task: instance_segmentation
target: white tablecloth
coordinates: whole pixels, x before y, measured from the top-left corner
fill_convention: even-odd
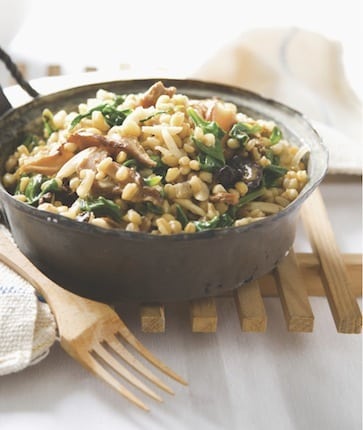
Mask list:
[[[267,332],[258,334],[241,332],[233,302],[229,300],[218,300],[218,331],[214,334],[192,334],[190,328],[187,304],[166,306],[167,325],[165,334],[143,334],[140,329],[136,306],[128,304],[120,307],[120,311],[132,331],[153,352],[188,380],[190,385],[184,388],[171,380],[170,384],[176,392],[175,396],[163,395],[165,401],[162,405],[141,396],[151,407],[151,413],[145,413],[132,406],[102,382],[92,376],[55,344],[47,358],[38,364],[18,373],[0,377],[0,430],[46,430],[86,428],[90,430],[103,428],[129,430],[133,429],[184,430],[191,429],[214,430],[261,429],[361,430],[362,372],[362,339],[360,335],[337,334],[326,298],[310,298],[316,322],[314,332],[309,334],[287,333],[280,303],[277,298],[265,299],[268,322]],[[341,250],[345,252],[361,252],[361,186],[358,180],[326,182],[321,187]],[[299,227],[296,244],[297,250],[308,251],[308,244]]]

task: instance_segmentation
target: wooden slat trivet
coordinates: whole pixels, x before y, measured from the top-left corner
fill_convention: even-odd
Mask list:
[[[49,64],[47,67],[47,76],[58,76],[62,74],[62,69],[60,65],[58,64]]]
[[[305,283],[294,252],[292,249],[287,256],[278,264],[276,272],[276,283],[286,321],[287,327],[289,331],[306,332],[313,332],[314,316],[311,308]]]
[[[199,332],[203,333],[214,332],[217,330],[217,313],[216,302],[214,298],[202,298],[204,299],[193,300],[190,304],[190,311],[191,327],[193,332]]]
[[[264,304],[261,295],[259,283],[256,280],[251,282],[237,289],[234,293],[234,297],[238,315],[242,331],[255,332],[265,332],[267,325],[267,317]]]
[[[243,285],[233,293],[237,312],[239,317],[242,331],[262,332],[266,330],[267,316],[264,310],[263,297],[281,297],[278,288],[278,276],[273,272],[261,278],[257,282]],[[314,254],[306,253],[296,253],[295,256],[308,296],[325,297],[325,292],[320,275],[321,269],[318,258]],[[191,324],[192,331],[208,333],[217,331],[218,318],[216,305],[218,298],[212,299],[201,299],[190,304]],[[290,297],[291,293],[288,289],[291,285],[286,289],[285,296],[291,317],[286,320],[288,331],[309,331],[313,323],[309,310],[310,306],[303,304],[304,314],[295,310],[300,309],[300,305],[296,305],[296,299]],[[151,304],[146,306],[142,305],[140,310],[142,331],[150,333],[158,333],[166,329],[166,320],[163,306]],[[352,295],[357,298],[362,296],[362,254],[343,254],[342,258],[352,281],[350,285]],[[227,294],[223,297],[231,297],[231,294]]]
[[[338,332],[343,333],[360,333],[362,324],[362,316],[357,303],[351,291],[350,280],[349,275],[335,240],[334,234],[319,190],[316,190],[305,203],[302,208],[301,214],[304,226],[309,236],[313,250],[320,260],[322,270],[321,277],[326,294]]]
[[[159,333],[165,331],[165,313],[163,305],[154,305],[156,304],[149,305],[145,304],[140,306],[141,325],[142,331],[148,333]]]

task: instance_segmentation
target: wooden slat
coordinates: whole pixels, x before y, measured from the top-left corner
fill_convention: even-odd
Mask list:
[[[205,333],[216,332],[217,328],[217,312],[216,303],[214,298],[202,298],[204,299],[193,300],[190,304],[190,312],[191,324],[192,332],[200,332]]]
[[[321,276],[327,297],[338,332],[345,333],[360,333],[362,325],[362,316],[358,305],[351,291],[351,282],[343,260],[338,248],[320,191],[317,189],[307,200],[302,207],[301,214],[304,226],[309,236],[312,248],[318,257],[321,264],[322,271]]]
[[[314,317],[308,297],[308,295],[302,275],[298,265],[297,259],[293,250],[290,250],[289,254],[278,264],[276,271],[276,283],[288,330],[294,332],[312,332],[314,324]]]
[[[85,72],[93,72],[97,71],[97,67],[91,66],[86,66],[84,69]]]
[[[165,313],[164,306],[160,305],[150,304],[145,304],[140,306],[140,314],[141,328],[143,332],[150,333],[160,333],[165,331]]]
[[[61,75],[61,66],[57,64],[49,64],[47,68],[47,76],[57,76]]]
[[[321,279],[321,268],[319,260],[316,255],[309,253],[296,253],[297,259],[307,290],[309,296],[325,297],[325,291]],[[354,297],[362,297],[362,254],[343,254],[342,257],[350,277],[351,281],[350,287]],[[275,280],[273,274],[268,274],[260,279],[259,281],[261,293],[263,297],[274,297],[278,295]]]
[[[236,307],[240,322],[241,330],[248,332],[265,332],[267,325],[267,317],[264,304],[261,295],[259,285],[257,281],[253,281],[240,287],[235,291],[234,296]]]

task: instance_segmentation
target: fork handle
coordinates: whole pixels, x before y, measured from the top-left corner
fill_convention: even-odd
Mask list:
[[[59,326],[62,316],[68,315],[71,308],[77,313],[81,313],[80,311],[85,302],[93,303],[93,308],[97,313],[96,309],[98,304],[100,308],[105,305],[80,297],[62,288],[46,276],[36,267],[29,260],[18,248],[15,244],[5,233],[4,229],[0,228],[0,260],[21,276],[27,281],[43,296],[50,307]]]

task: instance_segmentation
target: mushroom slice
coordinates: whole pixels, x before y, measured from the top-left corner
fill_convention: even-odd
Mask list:
[[[152,160],[145,150],[135,137],[121,136],[115,133],[110,136],[105,136],[96,134],[83,130],[69,136],[68,141],[74,143],[81,149],[92,146],[96,146],[101,147],[107,151],[110,155],[115,156],[122,150],[132,157],[136,159],[141,163],[150,167],[156,167],[156,162]]]
[[[31,158],[27,163],[23,164],[20,168],[20,173],[28,173],[33,172],[40,173],[47,176],[51,176],[57,173],[62,166],[70,160],[74,156],[73,152],[66,150],[61,144],[53,153],[47,154],[43,156]]]
[[[141,104],[143,108],[147,108],[151,106],[155,105],[156,102],[161,95],[167,95],[171,97],[175,94],[176,90],[176,88],[174,87],[170,87],[166,88],[161,81],[159,81],[154,84],[144,93],[142,98],[141,100]]]

